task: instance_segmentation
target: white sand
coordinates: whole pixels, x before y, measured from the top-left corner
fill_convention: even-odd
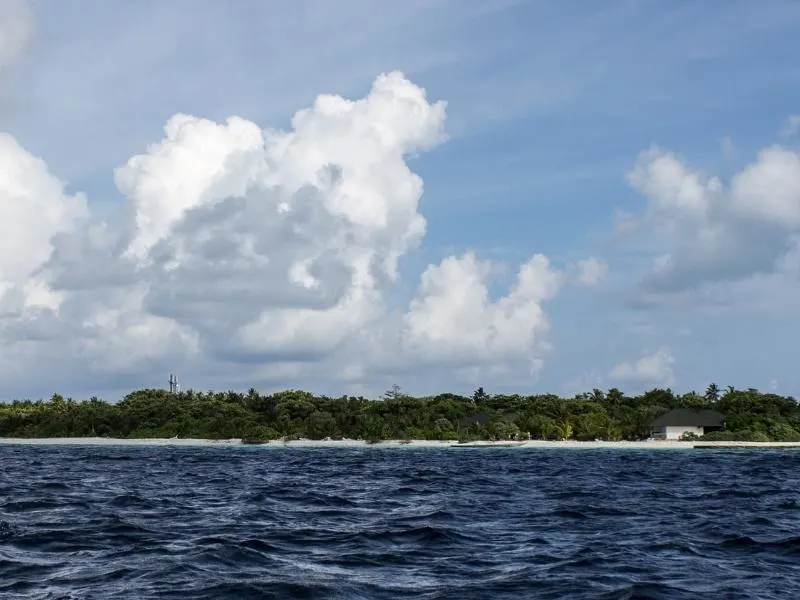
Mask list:
[[[254,447],[278,448],[289,447],[315,448],[320,447],[343,448],[363,447],[386,448],[446,448],[458,446],[489,448],[493,447],[504,448],[510,445],[514,448],[565,449],[651,449],[655,450],[668,449],[686,450],[696,446],[711,447],[750,447],[771,448],[800,447],[800,443],[712,442],[649,441],[641,442],[616,442],[540,441],[536,440],[519,442],[476,442],[461,444],[452,441],[414,440],[410,442],[388,441],[372,444],[358,440],[302,440],[285,443],[279,440],[275,440],[267,444]],[[37,445],[89,445],[124,446],[242,446],[240,439],[220,440],[192,439],[120,439],[95,437],[83,438],[0,438],[0,444]]]

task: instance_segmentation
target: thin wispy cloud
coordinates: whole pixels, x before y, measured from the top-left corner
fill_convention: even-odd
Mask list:
[[[787,137],[794,136],[800,132],[800,115],[792,115],[787,119],[786,123],[782,129],[781,134]]]

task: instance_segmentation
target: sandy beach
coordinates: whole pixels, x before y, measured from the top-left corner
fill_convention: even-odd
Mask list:
[[[613,442],[591,441],[544,441],[536,440],[513,442],[473,442],[462,444],[453,441],[415,440],[410,441],[390,440],[372,444],[362,440],[299,440],[288,442],[274,440],[266,444],[252,445],[245,445],[238,439],[219,440],[174,438],[170,439],[121,439],[97,437],[84,437],[82,438],[0,438],[0,444],[5,445],[65,446],[72,445],[115,446],[171,446],[198,447],[209,446],[218,447],[223,446],[277,448],[355,448],[359,447],[382,448],[456,448],[460,449],[483,448],[549,449],[630,449],[665,450],[686,450],[700,448],[800,448],[800,443],[782,442],[691,442],[671,441]]]

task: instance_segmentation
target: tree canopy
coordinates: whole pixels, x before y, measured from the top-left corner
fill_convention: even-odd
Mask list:
[[[726,431],[708,434],[705,439],[759,441],[800,441],[800,408],[794,398],[755,390],[721,389],[712,383],[704,393],[675,394],[671,389],[656,388],[638,395],[628,395],[615,388],[605,391],[597,389],[567,399],[552,394],[520,395],[493,395],[479,388],[469,397],[449,393],[412,398],[395,385],[378,401],[355,396],[329,397],[293,389],[265,395],[252,388],[246,393],[184,390],[175,394],[158,388],[133,391],[115,404],[94,397],[80,401],[54,394],[49,400],[19,400],[0,405],[0,437],[72,437],[101,436],[117,438],[196,438],[219,439],[239,438],[256,443],[281,438],[347,438],[377,441],[388,439],[430,439],[445,440],[504,439],[517,436],[536,439],[633,440],[647,438],[653,418],[675,408],[713,408],[726,416]]]

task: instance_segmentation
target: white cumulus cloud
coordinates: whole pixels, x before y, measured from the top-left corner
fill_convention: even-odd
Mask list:
[[[356,101],[325,94],[293,117],[289,131],[266,129],[237,116],[220,123],[180,113],[167,120],[162,138],[115,170],[115,182],[124,199],[119,212],[105,221],[91,215],[84,195],[69,194],[42,161],[31,156],[9,136],[0,136],[0,299],[4,317],[0,331],[6,385],[13,387],[40,370],[57,382],[80,382],[88,376],[150,378],[176,366],[190,377],[282,378],[319,375],[362,385],[376,368],[440,365],[460,373],[507,373],[511,367],[529,373],[542,366],[548,322],[542,305],[573,279],[552,268],[547,258],[537,254],[520,266],[514,283],[498,294],[489,281],[496,267],[471,253],[446,258],[422,273],[417,294],[404,311],[388,301],[398,279],[398,261],[423,240],[427,224],[419,209],[424,183],[408,166],[407,157],[443,143],[446,103],[428,101],[425,91],[397,72],[379,76],[366,96]],[[573,267],[581,284],[593,284],[605,275],[605,264],[590,258]]]
[[[775,146],[762,150],[757,161],[747,166],[732,179],[731,186],[731,209],[743,217],[762,221],[789,232],[800,232],[800,152]]]
[[[672,366],[675,361],[668,348],[661,348],[651,354],[645,355],[635,361],[622,362],[613,367],[608,375],[609,379],[632,382],[670,385],[674,379]]]
[[[404,344],[410,353],[436,362],[463,364],[485,364],[528,359],[534,371],[538,364],[539,354],[543,348],[540,337],[548,328],[548,322],[542,308],[542,302],[553,297],[562,283],[563,275],[553,270],[546,257],[537,254],[520,267],[515,282],[507,294],[495,300],[491,299],[487,281],[492,266],[487,262],[480,263],[472,252],[460,257],[449,257],[436,266],[430,266],[422,275],[419,293],[404,318]]]
[[[63,183],[52,175],[43,161],[27,152],[9,135],[0,133],[0,297],[6,310],[23,307],[43,305],[58,308],[56,297],[47,290],[39,277],[38,269],[49,259],[52,251],[52,239],[57,234],[75,230],[81,220],[89,216],[85,198],[81,195],[70,195],[65,192]]]
[[[658,148],[652,148],[642,153],[628,176],[630,184],[649,201],[646,211],[626,223],[628,230],[637,228],[648,233],[650,243],[656,245],[657,251],[651,270],[642,281],[643,290],[649,294],[674,293],[700,289],[711,283],[741,281],[753,276],[774,273],[793,246],[795,237],[800,233],[800,152],[790,148],[772,146],[762,150],[755,159],[734,175],[726,186],[720,179],[688,166],[678,155]]]

